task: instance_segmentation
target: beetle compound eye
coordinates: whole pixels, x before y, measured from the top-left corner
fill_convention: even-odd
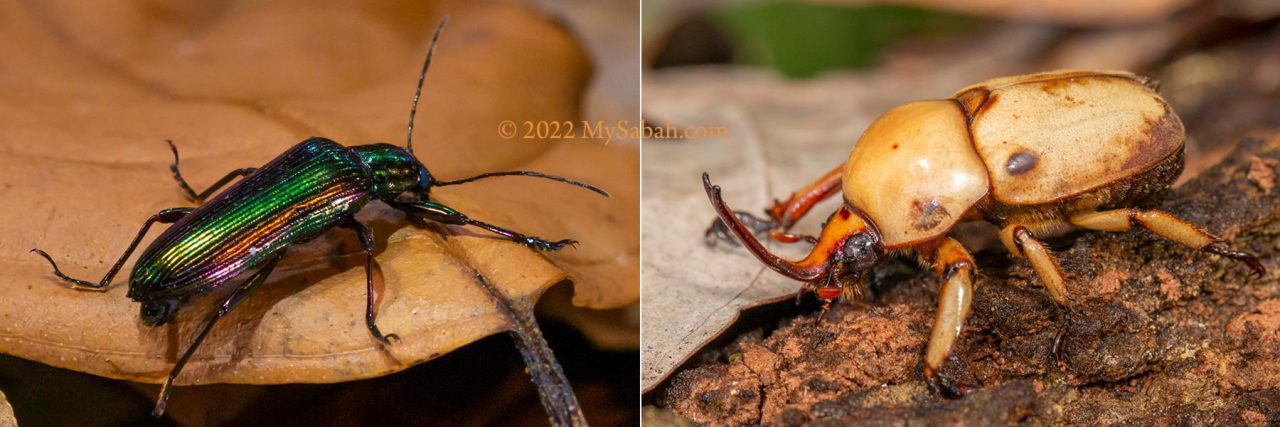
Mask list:
[[[857,270],[867,269],[873,266],[876,262],[878,258],[875,247],[875,239],[867,233],[858,233],[851,236],[845,241],[841,254],[842,254],[841,261],[848,267]]]

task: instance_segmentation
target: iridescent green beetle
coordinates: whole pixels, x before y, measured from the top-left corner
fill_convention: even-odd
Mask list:
[[[552,251],[577,243],[572,240],[549,241],[476,220],[428,198],[432,187],[462,184],[484,178],[515,175],[544,178],[585,188],[608,197],[605,191],[587,184],[533,171],[492,172],[460,180],[444,181],[435,179],[412,152],[413,120],[428,66],[445,21],[436,30],[423,65],[410,114],[406,148],[383,143],[348,147],[318,136],[303,141],[260,168],[236,169],[198,195],[179,174],[177,149],[169,142],[174,155],[173,176],[191,199],[199,203],[239,176],[243,179],[196,208],[181,207],[163,210],[148,219],[123,255],[97,284],[63,275],[49,255],[38,249],[31,250],[48,259],[58,277],[83,290],[104,291],[153,223],[173,223],[142,254],[134,265],[127,296],[141,304],[141,318],[146,325],[154,327],[170,322],[185,300],[223,286],[240,274],[258,268],[253,275],[230,292],[168,374],[152,414],[157,417],[164,413],[171,384],[216,322],[243,301],[263,283],[291,245],[308,241],[337,226],[355,230],[367,255],[366,272],[368,296],[365,309],[367,327],[375,339],[387,345],[397,335],[381,333],[376,325],[372,271],[374,240],[371,230],[353,217],[368,201],[379,200],[414,217],[446,224],[476,226],[534,249]]]

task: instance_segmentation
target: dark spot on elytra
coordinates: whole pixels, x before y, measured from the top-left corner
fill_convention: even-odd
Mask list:
[[[1038,163],[1038,155],[1021,149],[1010,156],[1006,164],[1006,172],[1012,175],[1021,175],[1025,174],[1036,167]]]
[[[841,220],[848,220],[851,214],[847,209],[841,209],[838,211],[839,217],[840,215]]]
[[[910,214],[912,219],[912,225],[915,229],[923,231],[932,229],[949,217],[949,213],[941,204],[939,200],[935,197],[928,200],[918,199],[913,202]]]
[[[899,148],[899,144],[896,143],[892,145],[892,149],[895,150]]]

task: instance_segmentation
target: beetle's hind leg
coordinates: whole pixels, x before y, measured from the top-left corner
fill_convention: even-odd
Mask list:
[[[206,337],[216,322],[245,300],[250,295],[263,283],[286,253],[282,250],[269,260],[267,264],[237,288],[220,304],[192,343],[183,354],[171,370],[162,387],[152,413],[153,417],[160,417],[166,409],[168,397],[174,380]]]
[[[481,228],[501,236],[507,240],[518,243],[537,250],[550,251],[557,251],[568,245],[577,245],[577,241],[570,239],[565,239],[553,242],[536,237],[525,235],[508,229],[472,219],[460,212],[442,204],[427,201],[412,203],[390,201],[389,204],[396,208],[428,220],[451,225],[469,225]]]
[[[1131,231],[1133,225],[1140,225],[1160,236],[1191,248],[1201,250],[1223,256],[1242,262],[1260,277],[1265,275],[1265,269],[1257,258],[1250,254],[1229,249],[1226,242],[1207,233],[1195,226],[1169,213],[1157,210],[1143,210],[1129,208],[1079,214],[1070,217],[1070,222],[1079,227],[1093,230],[1119,232]]]
[[[69,277],[62,273],[57,265],[47,253],[37,248],[33,248],[31,252],[37,253],[48,261],[54,269],[54,274],[61,279],[72,284],[72,289],[84,290],[105,291],[113,279],[147,232],[152,224],[157,222],[167,224],[175,222],[188,214],[194,208],[180,207],[162,210],[148,218],[124,253],[101,280],[97,283]]]
[[[373,284],[374,238],[372,231],[366,226],[351,217],[343,226],[353,229],[358,235],[367,258],[365,267],[366,271],[367,296],[366,311],[366,323],[368,329],[375,339],[383,344],[391,345],[391,340],[400,341],[399,336],[393,333],[384,335],[375,324],[376,310],[376,295]]]
[[[174,157],[174,161],[170,168],[173,176],[190,201],[201,203],[209,196],[236,178],[250,175],[258,169],[256,168],[245,168],[235,169],[203,191],[197,194],[181,175],[179,167],[179,156],[176,147],[171,140],[166,140],[170,147]]]
[[[960,396],[972,391],[972,387],[957,384],[941,372],[942,365],[947,361],[969,315],[973,292],[973,284],[975,273],[975,263],[972,257],[959,242],[949,237],[944,237],[933,242],[922,245],[919,249],[924,260],[930,264],[942,281],[935,320],[925,354],[923,371],[926,382],[936,392],[952,397]]]

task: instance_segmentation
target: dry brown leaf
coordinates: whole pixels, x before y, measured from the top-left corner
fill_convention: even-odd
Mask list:
[[[174,139],[183,154],[184,175],[200,189],[233,168],[260,165],[309,135],[324,136],[349,145],[386,141],[401,144],[408,103],[430,31],[443,12],[452,15],[428,76],[418,120],[417,153],[437,177],[455,178],[489,170],[535,169],[592,182],[613,192],[610,200],[570,187],[518,178],[438,190],[436,198],[474,217],[549,238],[577,238],[582,244],[549,257],[473,230],[451,229],[447,239],[435,230],[408,224],[402,215],[375,202],[357,216],[377,234],[376,256],[384,282],[378,320],[381,329],[404,339],[386,350],[371,339],[363,323],[364,286],[363,256],[351,234],[338,229],[292,251],[260,292],[218,324],[177,383],[341,382],[397,371],[508,327],[470,276],[475,268],[515,300],[533,300],[550,285],[572,277],[577,304],[604,308],[628,305],[637,297],[638,157],[634,149],[585,141],[502,140],[495,131],[500,120],[575,120],[590,67],[574,38],[548,18],[525,7],[488,3],[354,5],[343,1],[317,7],[315,3],[137,4],[0,4],[0,153],[0,196],[6,207],[0,225],[0,297],[11,303],[1,306],[0,351],[58,366],[116,378],[155,382],[162,378],[203,320],[210,299],[195,300],[176,325],[148,329],[138,321],[138,306],[125,298],[127,271],[103,294],[75,292],[53,278],[47,264],[26,250],[36,246],[51,252],[70,275],[99,279],[149,215],[163,208],[187,205],[169,175],[165,139]]]
[[[640,2],[635,0],[534,0],[536,5],[566,19],[572,32],[579,35],[595,63],[597,73],[592,79],[584,105],[583,120],[600,121],[611,124],[623,120],[634,125],[640,116],[640,90],[641,58],[637,54],[640,48]],[[624,137],[615,137],[610,143],[639,144],[639,140],[628,135]]]
[[[640,59],[637,54],[639,47],[639,2],[632,0],[539,0],[532,2],[562,20],[570,32],[577,35],[593,60],[595,68],[582,109],[582,121],[611,125],[622,122],[634,125],[640,121],[639,89]],[[599,295],[609,299],[595,307],[616,306],[627,300],[633,301],[630,305],[605,310],[585,309],[574,305],[595,299],[584,294],[571,301],[571,292],[557,292],[544,296],[538,310],[539,315],[567,323],[580,331],[598,348],[633,351],[639,347],[638,263],[631,262],[625,272],[602,271],[602,280],[617,280],[623,276],[634,280],[633,293],[608,293]],[[606,144],[634,147],[639,144],[638,137],[614,135]],[[617,227],[631,227],[636,244],[626,250],[637,257],[639,252],[638,222]],[[638,159],[632,158],[616,166],[634,170],[630,176],[639,176]],[[618,184],[635,190],[629,200],[638,201],[637,182]],[[638,203],[634,208],[638,213]]]

